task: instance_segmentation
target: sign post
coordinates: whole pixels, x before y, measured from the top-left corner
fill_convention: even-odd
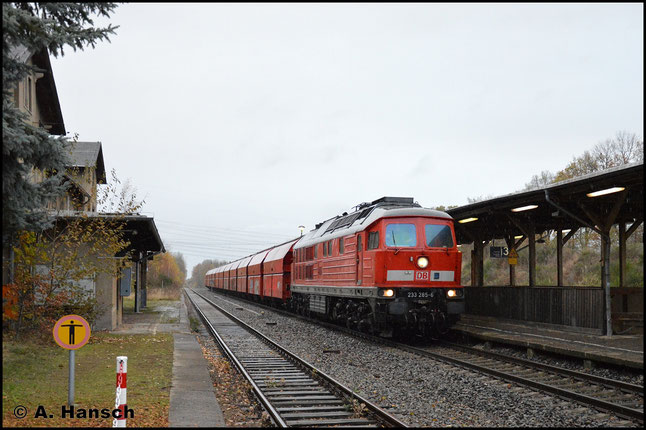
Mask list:
[[[74,373],[75,365],[75,350],[69,350],[69,371],[68,394],[68,405],[71,406],[74,404],[75,392],[75,371]]]
[[[69,350],[69,374],[68,397],[68,405],[74,405],[75,385],[75,350],[80,348],[88,342],[91,332],[88,322],[83,318],[77,315],[68,315],[59,319],[56,323],[53,329],[53,336],[56,343],[61,347]]]

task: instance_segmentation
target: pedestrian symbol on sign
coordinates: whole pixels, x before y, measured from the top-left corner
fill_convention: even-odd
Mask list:
[[[75,342],[75,331],[76,327],[82,327],[84,326],[80,324],[76,325],[72,319],[69,324],[64,324],[60,326],[63,327],[69,327],[69,344],[74,346]]]

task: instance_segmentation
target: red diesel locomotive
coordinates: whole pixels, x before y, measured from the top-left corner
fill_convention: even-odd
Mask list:
[[[457,249],[452,218],[444,212],[423,208],[411,198],[384,197],[375,201],[357,206],[355,211],[326,220],[304,236],[209,271],[204,280],[208,288],[235,292],[254,299],[273,302],[302,314],[315,315],[356,329],[386,336],[392,335],[394,331],[412,332],[424,336],[444,334],[464,310],[464,296],[461,284],[461,252]]]

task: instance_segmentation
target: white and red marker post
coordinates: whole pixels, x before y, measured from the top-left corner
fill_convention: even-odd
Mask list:
[[[113,427],[126,427],[127,390],[126,386],[127,378],[127,356],[118,356],[116,360],[116,367],[117,375],[116,390],[115,409],[119,409],[119,418],[115,418],[113,421]]]

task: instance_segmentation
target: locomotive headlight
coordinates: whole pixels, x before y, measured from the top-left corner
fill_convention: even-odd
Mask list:
[[[383,295],[383,296],[388,297],[393,297],[394,295],[394,291],[391,289],[387,289],[382,291]]]
[[[427,257],[423,256],[419,257],[418,256],[417,263],[418,267],[421,269],[423,269],[427,267],[429,263],[429,261]]]
[[[452,298],[456,297],[457,293],[456,294],[456,290],[451,289],[447,291],[447,297]]]

